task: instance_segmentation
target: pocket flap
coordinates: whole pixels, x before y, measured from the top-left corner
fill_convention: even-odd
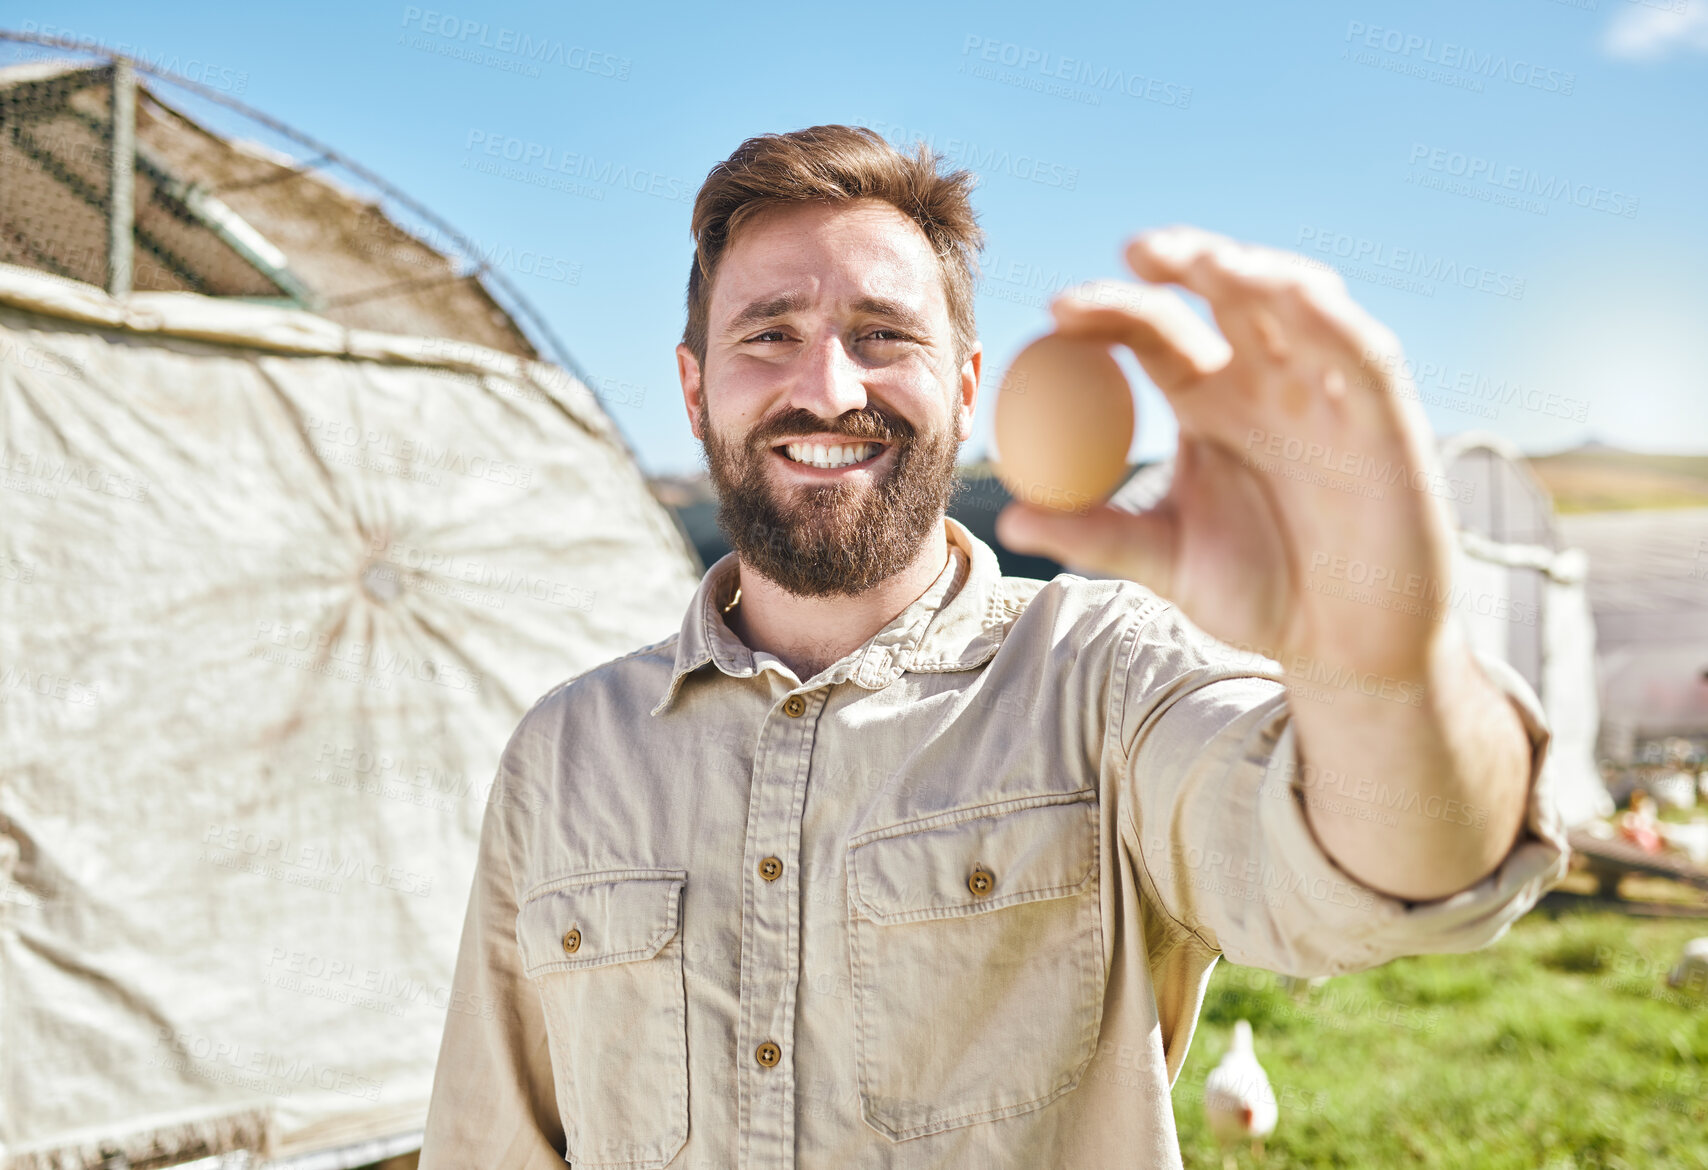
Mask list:
[[[872,921],[888,924],[961,916],[1031,901],[1068,896],[1084,889],[1092,876],[1097,842],[1097,813],[1093,789],[1073,793],[1023,798],[933,816],[924,820],[860,835],[850,844],[849,896],[859,911]]]
[[[684,870],[623,870],[572,876],[548,882],[531,893],[518,911],[516,927],[525,975],[532,977],[548,972],[600,966],[655,957],[678,930],[680,896],[687,876]]]

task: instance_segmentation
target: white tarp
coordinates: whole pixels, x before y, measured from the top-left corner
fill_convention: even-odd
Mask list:
[[[86,286],[0,265],[0,1166],[78,1166],[249,1146],[272,1158],[404,1133],[421,1125],[446,1011],[503,1011],[503,1005],[451,1002],[450,981],[481,820],[500,749],[526,707],[561,680],[672,632],[698,579],[692,555],[591,394],[558,369],[458,343],[357,333],[305,313],[176,294],[137,294],[121,304]]]
[[[1461,532],[1455,558],[1453,607],[1474,647],[1494,654],[1517,667],[1542,700],[1552,735],[1544,767],[1558,796],[1563,821],[1569,828],[1615,811],[1596,763],[1595,746],[1600,719],[1595,679],[1596,631],[1585,587],[1588,564],[1582,550],[1506,544]]]
[[[1590,561],[1588,587],[1597,627],[1597,650],[1608,753],[1624,760],[1636,741],[1671,736],[1699,736],[1708,731],[1708,508],[1682,508],[1577,514],[1561,517],[1561,526],[1572,542],[1586,550]]]

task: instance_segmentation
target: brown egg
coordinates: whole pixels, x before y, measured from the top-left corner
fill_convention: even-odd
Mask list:
[[[1105,499],[1123,479],[1135,425],[1133,391],[1105,343],[1050,334],[1030,343],[1011,363],[999,389],[995,409],[996,475],[1015,499],[1063,511],[1082,511]]]

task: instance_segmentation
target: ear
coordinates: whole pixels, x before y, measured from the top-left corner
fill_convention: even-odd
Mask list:
[[[691,430],[695,438],[704,441],[705,436],[700,434],[699,423],[701,409],[702,382],[700,364],[686,345],[678,344],[675,351],[684,404],[689,420]]]
[[[975,342],[967,358],[962,364],[958,374],[958,387],[959,391],[958,414],[959,440],[964,443],[971,438],[973,416],[982,373],[982,344]]]

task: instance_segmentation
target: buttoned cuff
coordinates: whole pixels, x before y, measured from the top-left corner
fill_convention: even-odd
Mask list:
[[[1318,949],[1300,941],[1293,951],[1319,970],[1294,974],[1338,974],[1371,967],[1408,954],[1472,951],[1495,942],[1568,872],[1569,852],[1555,784],[1544,766],[1550,734],[1542,708],[1531,688],[1511,666],[1489,654],[1472,652],[1483,673],[1513,702],[1532,749],[1524,828],[1501,864],[1478,884],[1442,899],[1414,903],[1375,891],[1347,874],[1320,846],[1307,819],[1306,801],[1345,801],[1347,808],[1368,809],[1373,820],[1382,815],[1385,793],[1342,793],[1301,769],[1293,722],[1287,719],[1266,768],[1263,791],[1284,796],[1263,820],[1263,832],[1282,872],[1303,876],[1302,890],[1319,908],[1318,916],[1340,921],[1319,923],[1340,945]],[[1420,811],[1475,828],[1487,820],[1487,809],[1448,802]],[[1408,794],[1401,791],[1387,808],[1407,807]]]

